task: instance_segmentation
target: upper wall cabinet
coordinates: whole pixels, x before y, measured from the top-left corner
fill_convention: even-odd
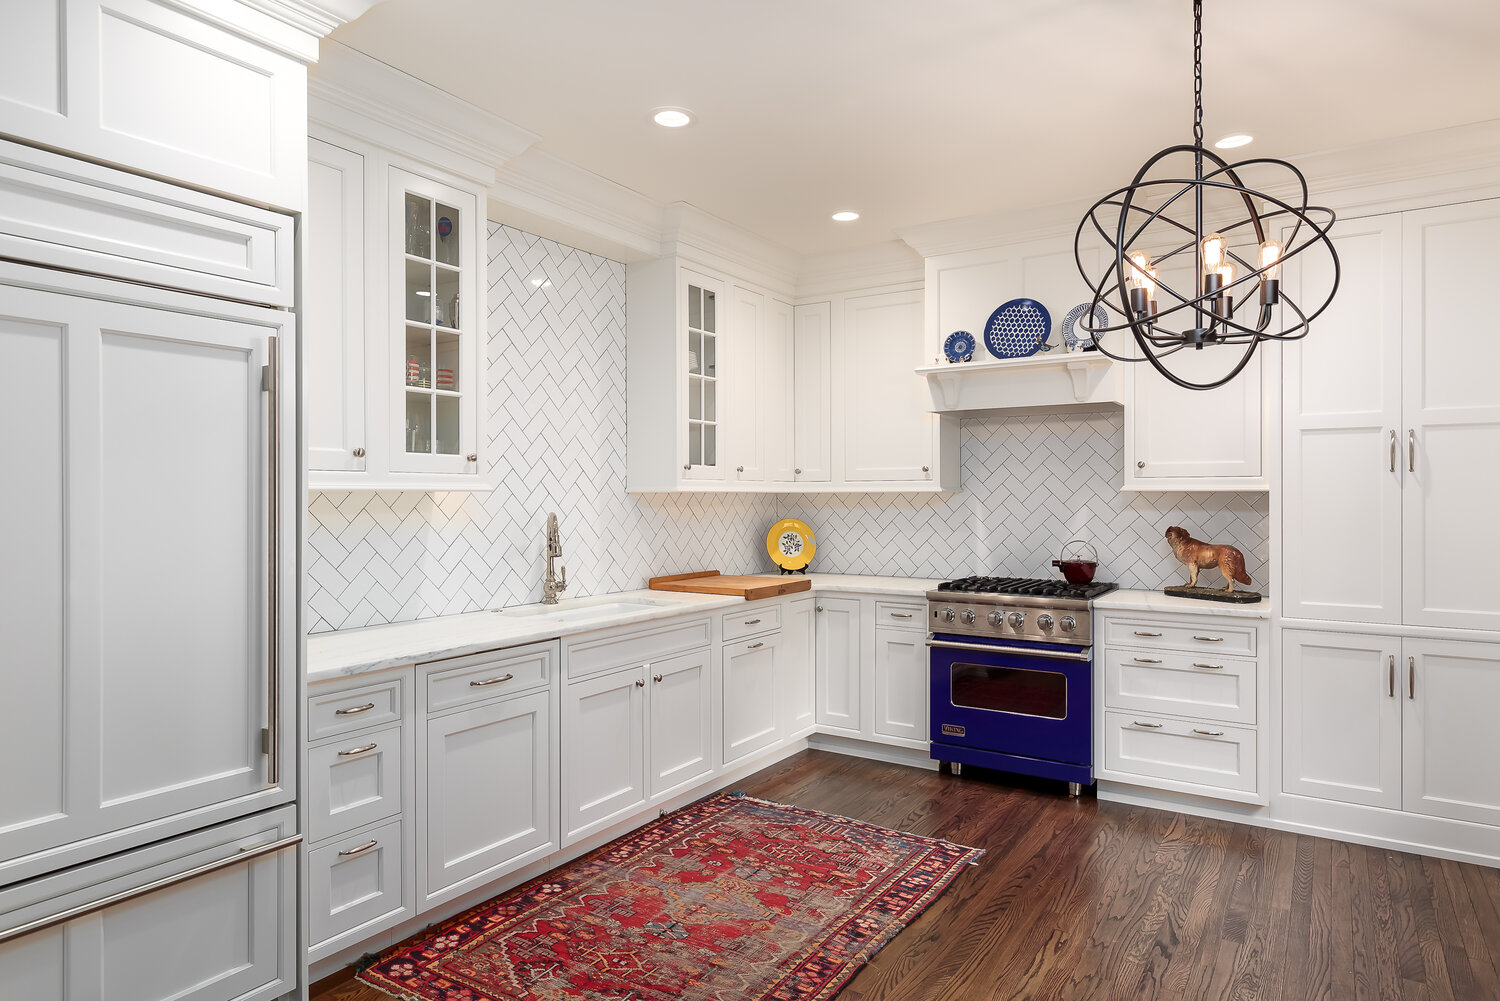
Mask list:
[[[709,490],[779,492],[934,491],[958,488],[957,422],[928,412],[922,381],[912,370],[921,356],[922,289],[841,296],[796,306],[761,288],[670,257],[629,265],[628,324],[629,490],[636,493]]]
[[[198,13],[189,4],[152,0],[29,0],[5,4],[4,20],[8,55],[0,63],[0,134],[253,202],[295,210],[303,208],[305,187],[306,62],[317,59],[316,40],[245,3],[215,3]]]
[[[479,419],[483,337],[484,249],[483,195],[478,186],[349,137],[329,134],[330,142],[314,137],[309,150],[309,209],[306,217],[307,275],[304,309],[304,405],[310,489],[487,489],[493,485],[481,477]]]

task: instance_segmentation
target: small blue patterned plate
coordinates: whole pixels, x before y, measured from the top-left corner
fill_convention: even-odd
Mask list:
[[[1095,347],[1093,338],[1088,329],[1078,329],[1078,323],[1089,311],[1089,303],[1083,303],[1075,306],[1066,314],[1061,333],[1065,343],[1070,351],[1088,350]],[[1091,328],[1098,329],[1108,326],[1108,316],[1103,303],[1094,305],[1093,310]]]
[[[967,331],[960,330],[950,334],[944,342],[944,351],[949,363],[966,362],[972,360],[976,347],[975,337]]]
[[[1036,354],[1046,341],[1051,329],[1050,315],[1044,305],[1034,299],[1018,298],[1004,303],[991,314],[985,328],[985,344],[992,355],[1000,359],[1027,357]]]

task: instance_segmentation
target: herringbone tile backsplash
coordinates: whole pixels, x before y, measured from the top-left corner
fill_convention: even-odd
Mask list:
[[[1100,577],[1136,587],[1158,587],[1182,576],[1161,535],[1167,526],[1180,523],[1201,538],[1231,542],[1243,549],[1252,578],[1264,585],[1268,555],[1268,503],[1264,494],[1118,492],[1123,432],[1120,412],[966,420],[961,431],[962,489],[955,494],[745,495],[626,495],[625,266],[491,222],[488,241],[490,284],[485,452],[501,483],[493,493],[315,492],[309,495],[307,621],[316,632],[540,601],[543,572],[542,531],[548,511],[559,513],[571,597],[644,587],[648,576],[709,567],[731,572],[771,569],[762,543],[768,526],[782,516],[798,516],[810,524],[819,542],[814,571],[944,577],[982,572],[1055,577],[1050,562],[1067,539],[1087,538],[1101,554]]]

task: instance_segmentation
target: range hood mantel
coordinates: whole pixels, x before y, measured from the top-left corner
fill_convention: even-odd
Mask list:
[[[985,412],[1122,402],[1112,359],[1094,352],[1059,352],[1042,356],[922,366],[915,371],[926,379],[931,399],[931,410],[938,413]]]

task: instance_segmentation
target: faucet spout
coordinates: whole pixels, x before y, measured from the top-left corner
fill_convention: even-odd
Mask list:
[[[554,560],[562,556],[562,550],[556,513],[549,513],[546,524],[545,537],[546,572],[544,580],[542,603],[547,604],[557,604],[559,594],[567,589],[566,567],[562,567],[562,573],[560,579],[554,569]]]

